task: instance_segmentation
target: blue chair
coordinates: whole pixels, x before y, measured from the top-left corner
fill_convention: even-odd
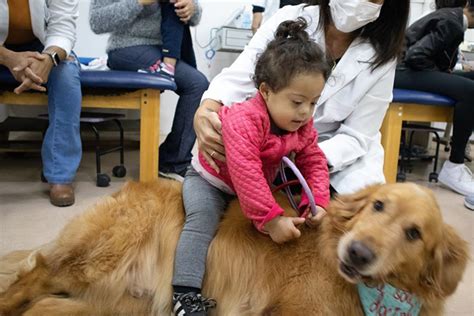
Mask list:
[[[382,142],[385,151],[384,164],[384,172],[387,183],[392,183],[396,182],[397,176],[399,152],[403,123],[404,121],[417,122],[452,122],[453,112],[455,101],[448,97],[437,94],[426,92],[412,90],[398,89],[394,89],[393,94],[393,99],[386,114],[381,128]]]

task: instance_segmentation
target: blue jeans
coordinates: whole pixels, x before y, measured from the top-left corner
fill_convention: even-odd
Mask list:
[[[193,120],[195,112],[199,106],[202,95],[207,89],[209,84],[205,76],[196,69],[180,59],[176,64],[175,73],[175,82],[177,86],[176,92],[179,96],[171,131],[159,149],[159,169],[163,172],[184,173],[191,160],[192,156],[191,151],[194,145],[196,138],[193,126]],[[142,45],[113,50],[108,53],[108,64],[111,69],[134,71],[141,69],[145,69],[154,64],[157,60],[162,58],[161,47],[156,45]]]
[[[43,173],[48,182],[52,184],[63,184],[73,182],[75,175],[80,163],[82,154],[82,149],[80,133],[80,118],[82,97],[80,79],[80,67],[78,61],[74,57],[74,60],[65,60],[51,70],[47,84],[49,125],[43,141],[42,148]],[[44,46],[38,41],[25,45],[5,46],[9,49],[16,51],[42,51]]]

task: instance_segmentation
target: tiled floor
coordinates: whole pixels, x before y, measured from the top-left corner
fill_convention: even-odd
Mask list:
[[[126,179],[112,178],[110,188],[96,188],[95,183],[95,164],[94,155],[90,152],[86,152],[77,176],[76,187],[76,202],[74,206],[66,208],[57,208],[49,204],[47,193],[47,186],[39,181],[40,167],[40,161],[39,156],[29,155],[22,157],[15,157],[0,155],[0,256],[16,249],[26,249],[38,246],[54,238],[67,221],[87,208],[103,196],[118,190]],[[474,258],[474,212],[466,209],[463,205],[463,198],[437,184],[431,184],[427,182],[429,170],[426,165],[416,163],[414,173],[408,175],[408,179],[429,187],[435,191],[446,221],[455,227],[462,236],[470,243],[471,254]],[[471,260],[464,278],[456,293],[449,299],[446,314],[450,316],[474,315],[474,265]],[[137,178],[138,172],[138,151],[133,150],[126,153],[127,178]],[[104,160],[104,170],[110,174],[112,168],[118,160],[112,154]],[[470,163],[470,169],[474,169],[474,164]]]

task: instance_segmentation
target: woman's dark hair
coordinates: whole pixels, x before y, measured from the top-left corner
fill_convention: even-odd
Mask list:
[[[469,0],[437,0],[435,1],[436,9],[447,8],[451,8],[460,7],[464,8],[467,4],[471,4]]]
[[[379,17],[374,21],[368,24],[362,28],[353,32],[358,32],[358,37],[368,40],[373,46],[376,52],[375,60],[373,60],[373,69],[383,65],[397,57],[402,53],[404,46],[404,37],[409,15],[410,0],[384,0]],[[329,0],[309,0],[307,4],[314,5],[320,5],[320,18],[318,28],[325,30],[332,22],[329,4]]]
[[[321,48],[314,41],[310,39],[308,33],[304,30],[308,27],[305,18],[299,17],[294,21],[290,20],[282,22],[278,27],[275,34],[275,38],[268,44],[264,52],[258,57],[253,78],[257,88],[264,82],[269,86],[271,90],[276,92],[287,86],[296,75],[314,73],[321,73],[325,80],[329,77],[330,71],[330,67]]]

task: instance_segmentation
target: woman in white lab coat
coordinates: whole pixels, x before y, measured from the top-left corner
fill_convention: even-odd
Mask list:
[[[212,165],[214,159],[225,160],[225,152],[220,134],[220,123],[217,112],[222,105],[229,106],[235,102],[240,102],[257,93],[252,78],[256,59],[274,37],[275,30],[282,21],[295,19],[300,16],[306,18],[309,23],[308,33],[325,51],[328,58],[334,65],[332,75],[327,82],[318,102],[314,116],[315,126],[319,133],[319,145],[327,157],[331,174],[331,185],[339,193],[353,192],[369,184],[384,182],[383,167],[383,149],[381,145],[379,131],[388,105],[391,100],[397,57],[400,53],[409,11],[409,0],[310,0],[309,5],[288,6],[281,9],[260,28],[243,52],[232,65],[216,76],[203,96],[201,105],[195,116],[194,125],[198,138],[200,150]]]

